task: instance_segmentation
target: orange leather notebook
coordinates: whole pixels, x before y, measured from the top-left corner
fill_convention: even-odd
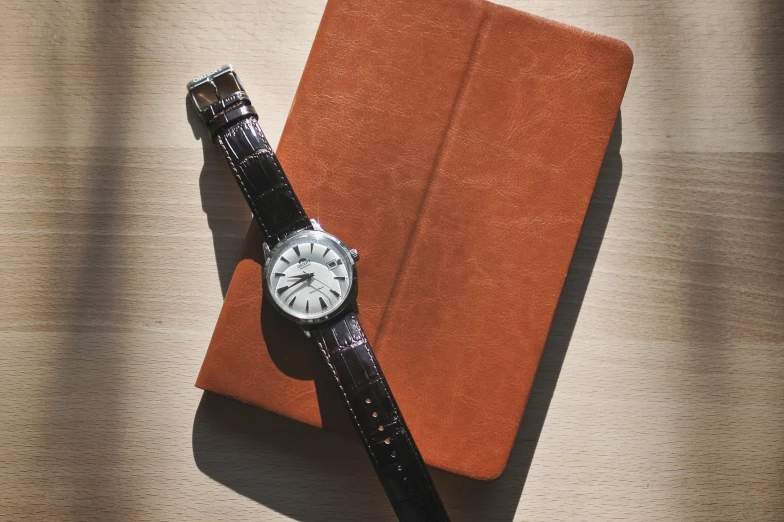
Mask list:
[[[477,479],[495,479],[506,466],[632,66],[633,55],[625,43],[480,0],[329,0],[276,153],[308,214],[359,252],[359,317],[422,455],[430,465]],[[312,341],[262,301],[260,232],[252,224],[196,385],[310,424],[355,436],[345,410]]]

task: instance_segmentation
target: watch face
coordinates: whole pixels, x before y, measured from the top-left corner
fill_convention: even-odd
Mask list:
[[[343,309],[353,289],[355,280],[354,262],[347,248],[335,237],[325,232],[308,230],[297,233],[283,240],[273,249],[265,266],[265,282],[269,294],[278,309],[298,322],[318,322],[330,318]]]

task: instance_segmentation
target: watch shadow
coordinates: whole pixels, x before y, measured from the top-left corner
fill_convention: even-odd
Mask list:
[[[194,459],[200,470],[218,482],[275,511],[304,522],[329,521],[396,520],[362,446],[351,440],[209,392],[204,392],[194,420],[192,439]],[[453,521],[489,521],[509,522],[514,519],[547,414],[613,207],[622,175],[622,120],[619,112],[557,307],[526,409],[506,470],[498,479],[490,482],[477,481],[431,468],[434,481]],[[272,306],[262,306],[262,326],[270,353],[282,370],[293,372],[299,378],[315,380],[323,421],[332,430],[357,439],[333,383],[322,366],[313,345],[298,332],[291,331],[287,321],[278,321]],[[275,350],[285,339],[286,349]]]
[[[219,282],[223,296],[225,297],[234,270],[241,257],[246,231],[252,216],[231,172],[219,148],[212,141],[207,128],[193,107],[187,95],[185,99],[187,117],[195,139],[201,141],[203,152],[203,165],[199,179],[199,183],[202,205],[212,236]]]
[[[346,411],[343,399],[336,386],[332,375],[324,363],[318,346],[314,339],[306,337],[299,326],[281,314],[270,301],[266,293],[260,288],[262,299],[260,315],[261,331],[268,354],[277,368],[289,377],[296,379],[314,382],[322,425],[326,430],[359,442],[359,438]],[[265,237],[254,220],[249,227],[242,258],[251,259],[260,267],[264,264],[262,244]]]

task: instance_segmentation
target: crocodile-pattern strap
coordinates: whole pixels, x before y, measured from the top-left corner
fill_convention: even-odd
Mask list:
[[[339,319],[318,327],[311,331],[343,397],[349,413],[385,490],[399,519],[404,522],[449,522],[448,517],[424,463],[403,419],[354,312],[350,312]],[[255,218],[264,234],[270,248],[289,233],[312,227],[281,166],[257,122],[257,115],[231,66],[225,66],[189,83],[188,87],[191,98],[214,139],[221,148]],[[216,82],[225,87],[225,74],[234,78],[230,85],[239,90],[224,96]],[[212,100],[208,106],[200,106],[200,100]]]
[[[303,208],[295,194],[277,158],[258,124],[256,114],[251,110],[243,113],[237,108],[239,118],[215,132],[215,140],[221,148],[255,218],[265,236],[265,241],[271,247],[281,239],[294,231],[313,228]]]
[[[350,312],[341,318],[311,331],[343,397],[355,427],[399,519],[404,522],[425,521],[450,521],[412,437],[401,415],[393,396],[354,312]]]

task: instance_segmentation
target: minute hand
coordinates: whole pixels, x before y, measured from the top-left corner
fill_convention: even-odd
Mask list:
[[[278,294],[279,294],[291,288],[304,281],[308,280],[314,276],[314,273],[307,273],[294,276],[290,276],[292,279],[297,278],[298,280],[292,284],[287,286],[281,287],[276,290]]]

